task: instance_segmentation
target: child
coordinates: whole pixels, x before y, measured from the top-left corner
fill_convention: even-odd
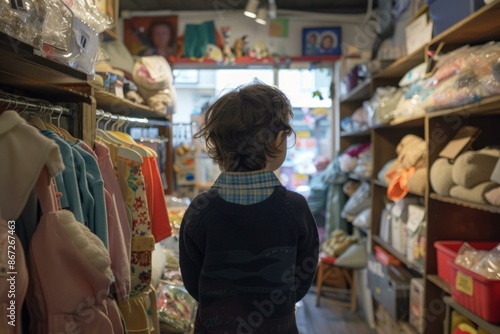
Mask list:
[[[287,136],[293,132],[290,122],[293,115],[289,100],[280,90],[258,83],[242,87],[223,96],[207,109],[205,116],[205,124],[194,138],[205,138],[209,156],[220,166],[222,173],[210,190],[199,195],[194,199],[185,214],[180,231],[180,266],[186,289],[199,303],[195,326],[195,333],[226,334],[261,333],[269,334],[298,333],[295,318],[295,303],[302,299],[309,289],[317,267],[319,242],[316,224],[304,198],[282,186],[273,171],[279,168],[285,159]]]

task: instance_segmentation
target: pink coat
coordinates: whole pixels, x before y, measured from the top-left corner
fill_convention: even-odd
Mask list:
[[[31,241],[30,250],[30,282],[27,299],[27,303],[30,314],[31,324],[30,332],[40,334],[77,332],[82,333],[109,334],[116,334],[115,330],[121,330],[109,320],[119,318],[117,313],[116,304],[108,302],[107,298],[111,281],[110,259],[104,244],[82,224],[76,221],[72,213],[65,210],[56,211],[55,198],[52,184],[46,173],[42,173],[36,187],[42,209],[44,214]]]

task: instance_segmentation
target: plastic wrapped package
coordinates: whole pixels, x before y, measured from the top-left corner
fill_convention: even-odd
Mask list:
[[[496,43],[492,42],[484,45],[471,47],[463,47],[439,58],[437,66],[437,70],[427,83],[428,92],[430,99],[423,104],[427,111],[457,106],[478,101],[485,97],[500,94],[500,43]]]
[[[496,247],[489,251],[476,249],[466,242],[462,246],[459,251],[455,260],[455,263],[484,277],[494,280],[500,280],[500,243]]]
[[[439,57],[439,58],[436,64],[437,69],[429,81],[429,86],[437,86],[442,82],[455,75],[467,69],[470,69],[470,65],[469,58],[471,49],[469,46],[465,46],[458,49]]]
[[[46,22],[43,28],[42,34],[42,38],[44,45],[44,49],[46,49],[50,46],[60,50],[67,51],[69,47],[70,39],[72,35],[71,25],[72,27],[73,14],[69,8],[60,0],[45,0],[47,11],[46,18]]]
[[[411,84],[404,92],[400,98],[396,106],[392,112],[392,119],[406,118],[426,113],[424,107],[423,109],[423,104],[430,94],[424,89],[425,80],[420,80]]]
[[[173,235],[178,235],[181,223],[185,213],[191,201],[187,198],[182,198],[171,196],[166,196],[168,211],[169,215],[169,219]]]
[[[188,293],[185,289],[177,286],[170,285],[161,280],[157,290],[157,305],[159,321],[162,323],[161,328],[172,333],[186,333],[191,327],[196,309],[196,302]]]
[[[354,132],[361,131],[365,130],[369,128],[368,123],[368,118],[366,110],[363,106],[361,106],[353,112],[353,114],[342,119],[340,124],[343,130],[347,132]]]
[[[394,117],[394,113],[400,101],[404,94],[405,89],[398,89],[389,97],[382,98],[379,103],[379,105],[373,116],[372,124],[375,125],[389,123]]]
[[[77,17],[72,16],[71,33],[68,44],[68,48],[65,50],[61,50],[44,43],[43,52],[47,58],[67,65],[71,67],[89,74],[94,74],[94,67],[97,57],[99,42],[98,33]]]
[[[168,267],[165,267],[163,271],[162,278],[162,280],[166,283],[170,285],[181,286],[183,285],[183,282],[180,270],[179,268],[176,269]]]
[[[356,190],[346,203],[343,208],[341,212],[341,217],[346,219],[352,222],[356,216],[364,210],[370,207],[370,186],[368,182],[363,182]]]
[[[486,254],[478,261],[476,265],[472,267],[472,271],[477,273],[489,279],[500,280],[500,245],[497,245],[494,249],[490,251]]]
[[[371,150],[367,150],[367,151],[360,153],[357,160],[357,164],[353,170],[352,173],[353,173],[362,178],[367,179],[372,175],[373,169],[373,163],[372,152]]]
[[[75,16],[88,25],[99,34],[100,33],[112,27],[114,23],[111,17],[103,15],[93,1],[89,0],[62,0],[67,7],[73,12]]]
[[[470,270],[479,263],[480,259],[484,257],[488,252],[484,250],[477,250],[468,243],[467,242],[462,245],[455,259],[455,263],[469,270]]]
[[[380,87],[376,89],[375,93],[370,100],[363,102],[363,107],[366,109],[368,122],[369,127],[372,127],[378,123],[376,123],[377,119],[376,113],[379,107],[384,105],[389,102],[397,91],[397,87]],[[393,104],[396,106],[397,101]]]
[[[482,85],[478,77],[477,77],[471,72],[462,72],[460,75],[456,75],[441,83],[433,92],[428,101],[426,109],[428,111],[459,106],[479,101],[483,97],[488,95],[486,90]]]
[[[385,242],[390,243],[391,243],[391,228],[392,214],[392,210],[394,206],[394,202],[389,202],[388,204],[387,202],[381,214],[380,226],[379,235]]]
[[[45,22],[47,7],[44,1],[25,1],[21,2],[13,1],[0,1],[0,31],[36,48],[41,48],[42,44],[42,39],[41,32],[43,31]]]
[[[367,228],[369,229],[371,225],[371,208],[367,208],[357,215],[352,224],[357,227],[363,228]]]

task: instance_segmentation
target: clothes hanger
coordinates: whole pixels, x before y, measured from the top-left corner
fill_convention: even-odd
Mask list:
[[[113,129],[113,125],[111,131],[106,131],[107,137],[111,137],[123,145],[130,148],[138,153],[143,157],[154,157],[154,155],[153,155],[142,147],[137,144],[129,135],[121,132],[116,131],[112,131]],[[120,120],[119,116],[117,120]]]
[[[125,159],[134,161],[142,164],[143,162],[142,156],[138,153],[131,149],[123,146],[120,142],[116,141],[113,137],[109,136],[107,132],[101,129],[97,128],[97,135],[105,141],[117,147],[117,155]],[[107,126],[112,119],[112,113],[103,112],[101,116],[97,122],[97,126],[102,119],[107,115],[110,119],[103,125],[105,130]]]
[[[33,117],[28,123],[34,126],[40,130],[47,130],[47,128],[44,123],[40,116],[36,116],[38,117]],[[40,111],[42,111],[38,114],[44,115],[43,114],[45,111],[45,107],[44,105],[40,105]],[[17,100],[16,103],[16,107],[14,108],[17,108]]]
[[[50,112],[48,115],[48,119],[44,121],[44,123],[47,129],[50,130],[51,130],[56,133],[59,134],[59,130],[51,123],[52,117],[54,110],[53,108],[49,107],[48,108]]]
[[[59,114],[57,118],[57,128],[59,132],[65,139],[66,140],[74,144],[78,143],[78,139],[74,137],[65,129],[61,127],[60,120],[62,116],[63,112],[62,107],[59,111]]]

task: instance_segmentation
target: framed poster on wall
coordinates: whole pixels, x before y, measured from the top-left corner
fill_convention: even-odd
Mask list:
[[[302,34],[302,55],[341,55],[341,27],[317,27],[313,28],[304,28]]]
[[[168,61],[177,56],[177,26],[178,16],[148,16],[146,17],[134,17],[124,20],[124,43],[133,55],[143,56],[160,55],[164,56]]]

